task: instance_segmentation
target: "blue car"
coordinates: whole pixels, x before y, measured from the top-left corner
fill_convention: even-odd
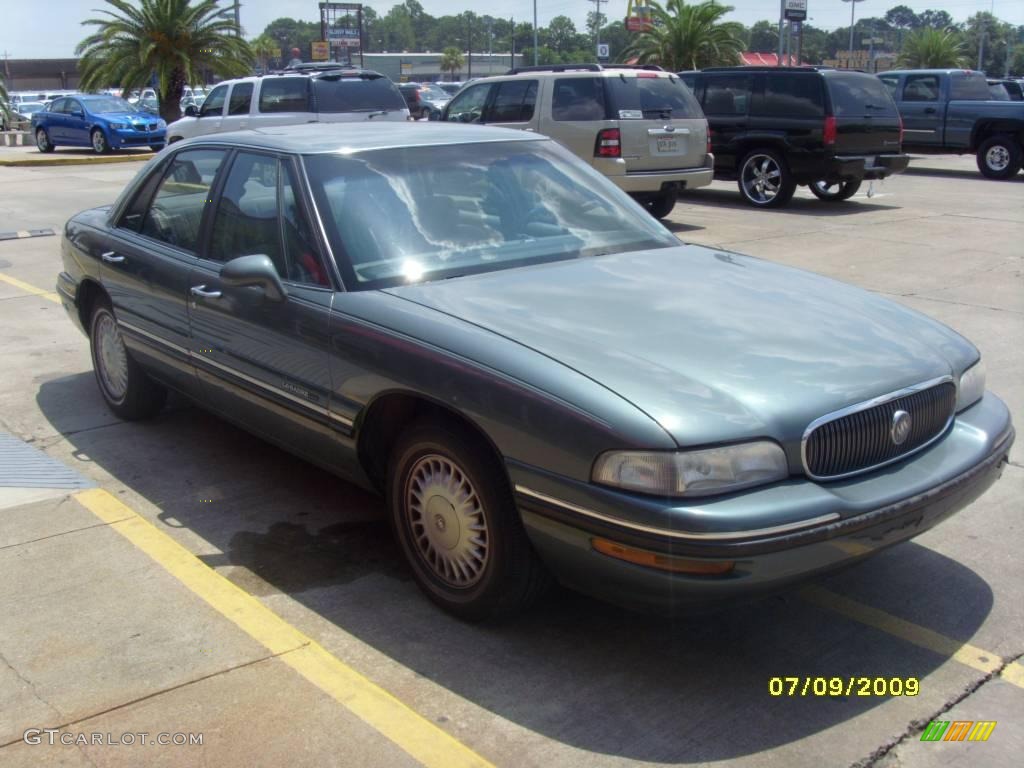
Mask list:
[[[162,149],[166,142],[166,122],[158,117],[139,110],[124,99],[115,96],[78,94],[54,99],[46,108],[31,115],[32,131],[40,152],[52,152],[56,146],[91,146],[97,154],[106,154],[112,150],[129,147],[148,146],[155,151]]]

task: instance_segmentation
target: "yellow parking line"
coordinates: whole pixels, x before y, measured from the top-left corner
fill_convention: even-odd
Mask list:
[[[817,586],[801,588],[800,594],[804,600],[818,607],[832,611],[863,624],[870,626],[917,646],[932,651],[989,675],[999,669],[1003,662],[1000,656],[970,644],[961,642],[873,607],[858,602]],[[1024,669],[1018,661],[1006,667],[1001,674],[1004,680],[1024,689]]]
[[[106,491],[98,488],[75,493],[75,499],[164,568],[181,583],[274,654],[282,654],[278,658],[424,765],[439,768],[457,768],[463,766],[491,766],[488,761],[334,656],[317,643],[270,610],[255,598],[204,564],[187,550]]]
[[[20,290],[26,293],[40,297],[59,304],[62,302],[56,292],[49,292],[31,285],[8,275],[0,273],[0,281],[7,283]]]

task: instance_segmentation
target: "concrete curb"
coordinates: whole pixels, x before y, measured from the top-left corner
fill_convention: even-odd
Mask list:
[[[50,157],[38,159],[8,159],[0,157],[0,167],[43,167],[52,166],[106,164],[142,161],[155,157],[157,153],[148,154],[116,155],[91,157],[85,156]]]

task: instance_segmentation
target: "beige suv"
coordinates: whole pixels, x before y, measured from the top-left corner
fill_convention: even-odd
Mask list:
[[[669,215],[681,190],[708,185],[712,181],[714,160],[710,152],[707,122],[699,105],[681,79],[656,67],[588,64],[516,68],[504,76],[483,78],[463,88],[446,106],[441,120],[517,128],[550,136],[586,161],[643,204],[657,218]]]

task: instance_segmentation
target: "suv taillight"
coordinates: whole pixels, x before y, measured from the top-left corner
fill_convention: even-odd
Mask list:
[[[823,142],[825,146],[832,146],[836,143],[837,131],[836,120],[834,116],[829,116],[825,118],[823,129]]]
[[[621,136],[619,128],[602,129],[597,135],[595,150],[595,156],[600,157],[621,157]]]

